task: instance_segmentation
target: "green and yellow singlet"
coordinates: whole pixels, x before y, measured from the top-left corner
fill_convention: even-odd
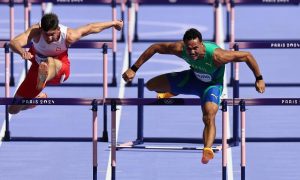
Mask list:
[[[225,69],[225,65],[223,65],[217,68],[214,63],[213,60],[213,54],[215,50],[216,49],[220,47],[215,44],[216,43],[208,42],[203,42],[204,46],[205,46],[206,52],[204,58],[195,60],[191,59],[187,54],[185,45],[183,48],[182,54],[182,58],[189,64],[195,75],[198,79],[204,82],[214,84],[218,84],[222,85],[223,83],[223,78]]]

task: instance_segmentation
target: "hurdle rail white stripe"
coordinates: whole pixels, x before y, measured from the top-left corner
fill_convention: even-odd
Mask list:
[[[202,151],[204,147],[188,147],[172,146],[157,146],[145,145],[147,146],[139,145],[130,145],[118,144],[116,147],[117,150],[125,148],[132,149],[143,149],[160,150],[181,150],[198,151]],[[213,146],[212,149],[216,152],[221,150],[221,147],[215,146]]]

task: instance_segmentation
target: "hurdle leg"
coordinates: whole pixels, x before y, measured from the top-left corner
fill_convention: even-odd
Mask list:
[[[125,4],[122,0],[121,5],[121,18],[124,22],[125,18]],[[122,28],[121,33],[120,43],[121,42],[125,42],[125,34],[124,36],[125,33],[124,28]]]
[[[10,22],[10,39],[13,39],[14,38],[15,30],[15,9],[14,4],[15,4],[13,0],[9,0]],[[13,61],[14,57],[14,53],[12,52],[10,53],[11,61],[11,68],[10,81],[11,79],[10,84],[10,86],[14,86],[15,85],[14,82],[15,82],[14,80],[13,65],[14,67]]]
[[[97,165],[98,167],[97,158],[97,144],[98,140],[97,129],[98,125],[97,114],[98,109],[97,104],[97,100],[93,100],[92,107],[93,114],[92,125],[92,135],[93,157],[93,180],[97,180]]]
[[[143,118],[144,116],[143,114],[144,110],[144,106],[142,105],[138,105],[138,109],[137,113],[138,111],[137,118],[137,139],[136,141],[140,144],[142,144],[143,143],[144,133],[143,134],[144,122],[143,124],[144,120]],[[139,78],[138,81],[138,98],[144,98],[144,80],[143,78]]]
[[[103,44],[103,99],[105,100],[107,98],[108,90],[107,76],[108,72],[107,68],[108,64],[108,59],[107,52],[108,48],[107,44]],[[107,123],[107,105],[105,104],[103,104],[103,130],[102,141],[104,142],[108,142],[108,138]]]
[[[4,46],[5,48],[5,96],[7,99],[10,95],[9,96],[10,88],[9,84],[10,71],[9,73],[10,62],[9,57],[10,59],[9,52],[9,44],[7,43],[6,42]],[[5,132],[4,139],[5,141],[9,141],[10,139],[9,120],[8,105],[6,105],[5,108]]]
[[[241,180],[245,180],[245,174],[246,158],[246,146],[245,129],[245,109],[246,111],[245,106],[245,101],[243,100],[242,99],[240,103],[241,119]]]
[[[233,105],[233,140],[234,146],[238,146],[239,144],[239,137],[240,139],[239,130],[239,106],[237,105]],[[233,62],[234,68],[234,72],[233,89],[233,98],[239,98],[239,64],[240,63],[236,62],[234,64]],[[234,48],[235,51],[237,51],[239,50],[239,46],[236,44]]]
[[[116,178],[116,144],[117,146],[116,139],[116,113],[117,109],[116,107],[116,103],[117,102],[113,101],[111,103],[111,180],[115,180]]]
[[[227,178],[227,146],[228,148],[227,141],[227,121],[228,123],[227,116],[227,102],[228,101],[224,100],[222,102],[222,180],[226,180]]]
[[[116,71],[116,60],[117,44],[117,31],[114,27],[112,30],[113,34],[113,59],[112,72],[113,70],[112,83],[110,85],[114,87],[117,86]],[[116,2],[116,0],[112,0],[112,18],[113,20],[117,20]]]

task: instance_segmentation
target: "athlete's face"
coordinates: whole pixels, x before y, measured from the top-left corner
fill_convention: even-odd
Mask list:
[[[50,30],[46,32],[44,31],[42,31],[42,34],[46,42],[49,44],[53,42],[58,41],[60,36],[60,31],[59,26],[58,28],[54,30]]]
[[[205,49],[203,43],[204,42],[200,42],[199,38],[197,38],[183,42],[185,43],[187,53],[190,58],[194,60],[201,59],[203,59],[205,54]]]

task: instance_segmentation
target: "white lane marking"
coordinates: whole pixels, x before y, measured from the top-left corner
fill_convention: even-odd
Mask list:
[[[120,124],[122,110],[122,106],[118,107],[119,110],[117,111],[116,118],[116,141],[118,141],[119,126]],[[128,46],[126,42],[129,40],[127,39],[125,43],[126,44],[124,50],[124,58],[123,63],[122,72],[126,71],[128,67]],[[106,177],[105,179],[107,180],[111,180],[111,148],[109,151],[109,157],[107,166]],[[124,98],[125,90],[125,80],[124,82],[122,78],[120,78],[120,86],[118,98]],[[134,21],[132,21],[129,27],[132,27],[128,30],[131,34],[132,37],[134,32],[133,26],[134,24]],[[135,19],[134,14],[135,11],[134,8],[131,8],[131,15],[132,15],[131,19]]]

